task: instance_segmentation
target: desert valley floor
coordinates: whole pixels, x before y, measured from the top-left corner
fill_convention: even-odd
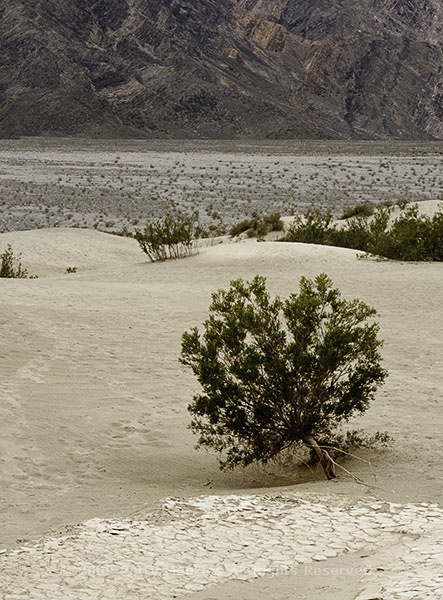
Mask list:
[[[197,255],[181,260],[150,264],[133,239],[79,227],[18,230],[5,225],[0,236],[0,253],[10,243],[34,279],[2,279],[0,301],[1,338],[0,439],[0,598],[98,598],[283,599],[370,600],[443,598],[442,426],[443,418],[443,268],[441,263],[407,263],[361,258],[352,250],[293,243],[217,240],[203,244]],[[384,346],[382,352],[389,377],[369,410],[350,425],[370,432],[387,431],[395,440],[386,450],[362,449],[341,464],[365,483],[361,484],[345,471],[333,483],[290,459],[267,467],[220,473],[214,455],[195,451],[187,407],[198,384],[178,360],[182,332],[205,320],[212,292],[238,277],[266,276],[271,292],[285,297],[297,289],[301,275],[311,276],[325,271],[346,298],[360,298],[377,309]],[[10,148],[0,152],[0,165],[12,160]],[[437,196],[422,204],[425,210],[436,209]],[[433,151],[431,159],[436,166],[441,156]],[[33,161],[40,164],[43,156],[37,152]],[[412,163],[419,160],[413,153],[407,157]],[[3,202],[3,214],[13,214]],[[280,154],[274,161],[287,162]]]

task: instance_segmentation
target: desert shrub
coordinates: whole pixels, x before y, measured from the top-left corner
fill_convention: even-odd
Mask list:
[[[404,199],[399,199],[396,204],[402,210],[403,210],[407,207],[408,203],[408,200]]]
[[[366,252],[370,246],[374,246],[387,229],[389,221],[390,212],[387,208],[379,207],[370,218],[363,216],[359,216],[348,219],[344,226],[340,227],[332,226],[329,233],[329,242],[331,245],[350,248],[360,250]]]
[[[354,217],[369,217],[374,213],[375,209],[374,205],[371,203],[364,203],[345,209],[340,219],[348,219]]]
[[[389,220],[389,211],[385,208],[378,208],[370,217],[361,215],[348,218],[344,225],[337,227],[332,221],[332,215],[316,210],[308,211],[303,215],[296,216],[285,237],[285,241],[289,241],[322,244],[352,248],[365,251],[370,241],[376,239],[385,230]]]
[[[207,232],[204,232],[203,237],[215,237],[222,236],[226,235],[226,226],[221,221],[220,223],[214,224],[209,225],[208,228]]]
[[[213,223],[205,227],[201,227],[200,237],[212,241],[218,237],[224,236],[227,234],[226,227],[224,223],[220,221],[219,223]]]
[[[143,231],[137,230],[135,232],[134,237],[138,242],[143,252],[149,257],[151,261],[161,261],[186,257],[197,252],[197,241],[202,231],[196,215],[189,216],[183,215],[172,215],[168,213],[164,218],[153,223],[148,223]]]
[[[248,237],[256,237],[260,238],[263,237],[272,231],[283,231],[284,226],[279,213],[273,213],[265,215],[260,215],[254,214],[251,218],[240,222],[231,227],[229,234],[232,238],[246,232]]]
[[[330,245],[363,250],[365,252],[371,237],[370,227],[367,218],[360,216],[349,219],[343,227],[334,227],[330,229],[328,239]]]
[[[443,260],[442,246],[443,242],[443,215],[441,211],[434,214],[432,218],[419,213],[417,205],[412,205],[403,211],[394,221],[391,226],[371,242],[368,246],[368,252],[392,259],[410,261],[417,261],[432,260],[439,261]]]
[[[11,245],[8,245],[4,252],[0,256],[0,277],[5,278],[28,278],[28,272],[26,268],[24,268],[21,262],[21,253],[15,256]]]
[[[430,248],[431,246],[432,259],[436,261],[443,261],[443,209],[433,215],[431,222],[431,229],[429,238]]]
[[[247,232],[250,228],[251,230],[251,219],[246,219],[248,220],[243,220],[232,226],[230,230],[229,229],[229,234],[232,238],[233,237],[240,235],[245,232]]]
[[[268,231],[268,232],[273,231],[283,231],[284,227],[283,221],[282,221],[280,213],[272,213],[263,216],[262,219]]]
[[[368,221],[368,225],[370,234],[371,242],[373,243],[377,243],[378,239],[385,233],[388,228],[391,215],[391,211],[389,207],[379,206],[372,217]]]
[[[332,218],[330,214],[317,211],[309,211],[302,216],[297,216],[287,232],[285,240],[299,242],[323,244],[351,248],[372,254],[395,260],[416,261],[432,260],[437,261],[443,260],[443,212],[439,209],[432,218],[419,213],[418,204],[406,207],[397,218],[391,223],[391,208],[379,205],[371,216],[356,216],[348,219],[344,225],[338,227],[332,223]]]
[[[329,244],[331,241],[331,236],[333,232],[332,221],[332,215],[329,213],[323,213],[318,210],[309,210],[303,216],[297,215],[291,224],[288,228],[285,238],[286,241],[321,244]]]
[[[209,318],[205,321],[203,335],[196,327],[183,334],[180,361],[192,369],[202,388],[202,393],[195,395],[188,409],[192,416],[191,429],[199,435],[198,445],[214,449],[220,454],[220,468],[247,465],[255,461],[265,463],[293,445],[304,444],[316,454],[328,478],[335,477],[335,465],[327,449],[320,447],[318,440],[329,439],[340,423],[367,409],[377,387],[386,377],[378,350],[382,343],[378,338],[378,325],[372,320],[377,311],[359,300],[343,300],[326,275],[321,273],[313,281],[302,276],[298,294],[293,294],[287,299],[271,298],[266,288],[266,279],[257,275],[250,284],[240,279],[232,281],[229,291],[221,290],[213,294]]]

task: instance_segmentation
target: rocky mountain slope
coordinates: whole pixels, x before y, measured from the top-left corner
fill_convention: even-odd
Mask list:
[[[74,135],[107,137],[286,138],[443,138],[443,9],[440,0],[225,0],[32,0],[0,0],[0,136],[47,135]]]

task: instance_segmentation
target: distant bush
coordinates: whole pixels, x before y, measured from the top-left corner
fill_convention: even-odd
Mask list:
[[[201,235],[201,229],[196,215],[189,216],[183,215],[172,215],[168,213],[165,218],[152,223],[148,223],[143,231],[137,230],[135,232],[134,237],[138,242],[143,252],[148,256],[151,261],[164,261],[168,259],[173,259],[182,258],[193,254],[197,252],[197,246],[196,241]]]
[[[288,241],[321,244],[331,244],[333,232],[332,221],[332,215],[329,213],[323,213],[318,210],[309,210],[302,216],[296,216],[287,231],[285,239]]]
[[[226,235],[226,227],[224,223],[220,222],[218,223],[209,225],[206,230],[202,230],[201,237],[206,238],[212,238]]]
[[[379,207],[371,218],[360,216],[348,219],[345,225],[341,227],[332,226],[329,235],[331,245],[349,248],[356,249],[366,252],[377,244],[380,237],[386,230],[388,226],[391,212],[387,208]]]
[[[334,225],[330,214],[317,211],[308,211],[305,215],[296,217],[286,233],[285,241],[291,241],[331,245],[351,248],[390,259],[410,261],[443,261],[443,210],[438,211],[431,217],[419,213],[418,205],[414,204],[402,210],[401,214],[390,224],[391,210],[385,206],[378,207],[371,216],[360,215],[349,218],[346,224],[340,227]]]
[[[273,213],[266,215],[259,215],[255,214],[249,219],[239,222],[230,229],[229,234],[232,238],[246,232],[248,237],[255,237],[259,238],[263,237],[272,231],[283,231],[284,226],[279,213]]]
[[[419,213],[417,204],[405,209],[401,215],[396,218],[391,227],[383,232],[368,245],[368,251],[373,254],[404,261],[443,261],[443,212],[437,212],[431,217]]]
[[[11,245],[8,245],[6,249],[0,256],[0,277],[5,278],[27,278],[29,277],[27,269],[22,266],[21,259],[21,253],[14,257],[14,254]]]
[[[245,232],[247,232],[250,228],[251,230],[251,221],[249,218],[248,220],[244,220],[232,226],[229,232],[229,235],[233,237],[240,235]]]
[[[345,209],[342,215],[341,219],[348,219],[354,217],[366,217],[370,216],[374,213],[375,209],[374,205],[371,203],[363,203],[350,208]]]
[[[402,210],[404,210],[406,207],[408,203],[409,202],[405,199],[401,199],[397,201],[397,206]]]

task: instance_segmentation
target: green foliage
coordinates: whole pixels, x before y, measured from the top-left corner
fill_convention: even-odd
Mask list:
[[[359,216],[348,220],[342,228],[332,226],[329,232],[329,239],[331,245],[356,249],[364,251],[368,251],[369,247],[377,244],[380,237],[386,230],[388,226],[390,215],[389,209],[380,206],[370,219],[363,216]]]
[[[247,220],[243,220],[231,227],[230,232],[229,230],[229,235],[233,237],[237,236],[251,229],[251,220],[249,219]]]
[[[329,235],[329,241],[330,245],[338,246],[342,247],[359,249],[365,251],[371,238],[371,234],[367,219],[361,216],[359,216],[348,220],[342,228],[331,228]]]
[[[431,229],[429,239],[429,244],[432,251],[433,260],[438,261],[443,261],[443,210],[436,213],[432,216],[431,223]]]
[[[215,237],[222,236],[226,235],[226,226],[221,222],[218,223],[209,225],[207,232],[203,232],[202,235],[204,237]]]
[[[370,253],[399,260],[410,261],[424,261],[428,260],[437,261],[443,261],[443,212],[436,212],[432,218],[419,213],[417,205],[413,205],[404,210],[388,230],[381,233],[378,238],[370,242],[367,249]]]
[[[338,289],[333,289],[331,281],[324,273],[311,280],[301,277],[298,295],[293,293],[288,299],[271,298],[266,288],[266,279],[257,275],[250,283],[239,279],[232,281],[229,290],[220,290],[213,294],[209,318],[205,321],[203,334],[196,328],[183,334],[180,361],[191,368],[202,388],[202,393],[195,395],[188,409],[192,416],[191,429],[199,435],[198,445],[214,449],[220,454],[220,468],[247,465],[256,460],[265,463],[290,446],[303,442],[311,449],[316,447],[316,439],[327,439],[339,423],[367,409],[378,385],[382,383],[388,373],[380,365],[378,325],[371,320],[377,311],[358,300],[343,300]],[[328,456],[317,447],[316,451],[329,477],[323,461]]]
[[[384,206],[378,207],[371,216],[356,216],[349,218],[343,226],[339,227],[333,224],[330,213],[321,213],[317,211],[308,211],[305,215],[296,217],[288,230],[285,240],[310,243],[325,244],[350,248],[396,260],[415,261],[443,261],[443,210],[438,211],[431,217],[420,214],[417,204],[404,208],[398,217],[390,224],[391,214],[391,208]]]
[[[136,230],[134,237],[138,242],[143,252],[149,257],[151,261],[164,261],[168,259],[176,259],[191,255],[197,252],[197,247],[196,240],[201,234],[201,228],[195,214],[191,216],[181,215],[172,215],[168,213],[163,219],[146,225],[144,231]]]
[[[288,229],[285,237],[286,241],[322,244],[327,244],[331,243],[331,234],[333,230],[331,226],[332,216],[330,213],[323,213],[318,210],[309,210],[302,216],[296,216]]]
[[[347,209],[343,213],[341,219],[348,219],[354,217],[366,217],[370,216],[374,213],[375,209],[374,205],[371,203],[363,203]]]
[[[230,229],[229,234],[232,238],[246,232],[248,237],[254,237],[261,238],[263,237],[272,231],[283,231],[283,223],[281,219],[281,215],[278,213],[273,213],[266,215],[259,215],[255,214],[251,219],[244,220],[236,224]]]
[[[397,201],[397,206],[402,210],[403,210],[407,207],[408,201],[404,199],[401,199]]]
[[[75,266],[71,267],[67,267],[66,272],[68,274],[76,273],[77,271],[77,267]]]
[[[0,277],[5,278],[28,278],[28,272],[26,268],[24,268],[21,262],[21,253],[15,256],[11,245],[8,245],[6,249],[0,256]]]

